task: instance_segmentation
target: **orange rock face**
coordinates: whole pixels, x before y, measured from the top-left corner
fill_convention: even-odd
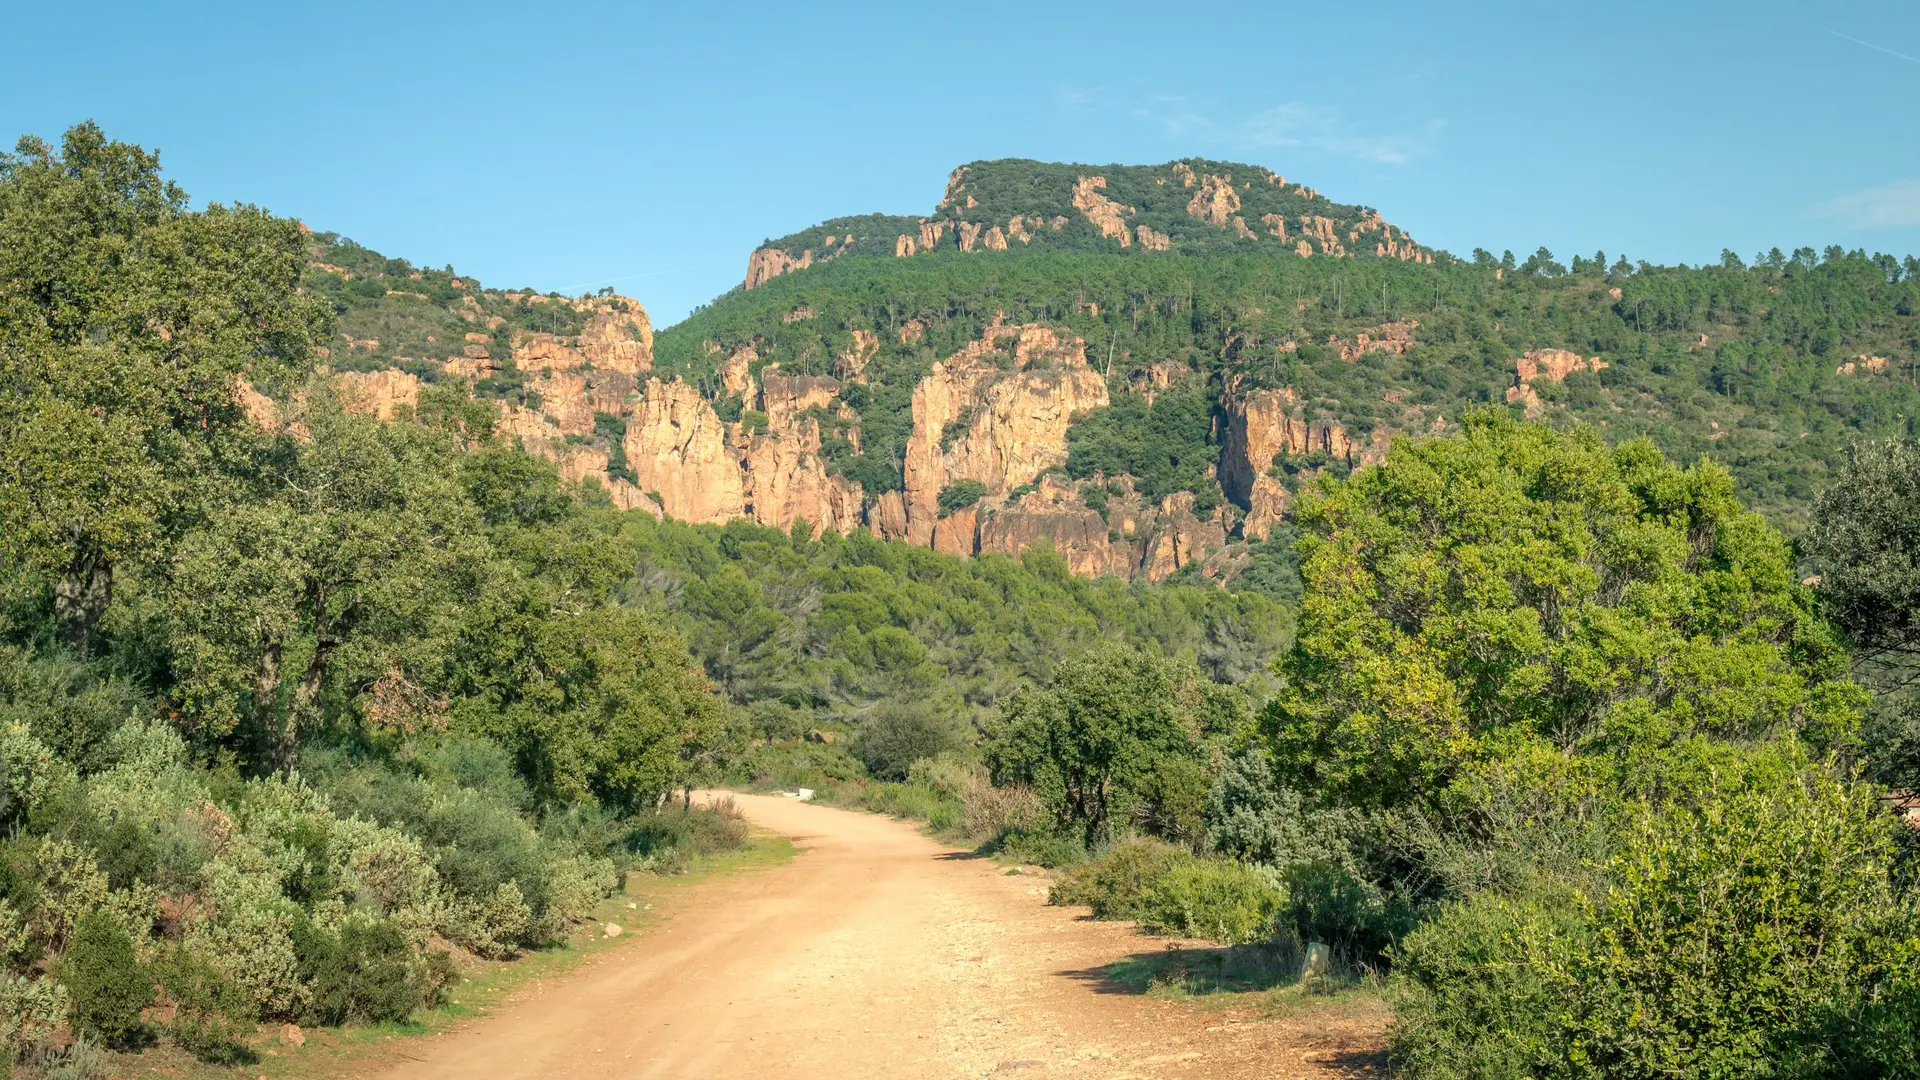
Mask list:
[[[409,416],[417,406],[420,386],[418,378],[411,374],[397,370],[385,369],[369,372],[344,372],[337,376],[342,405],[349,411],[374,417],[381,421],[390,421],[403,411]]]
[[[1103,236],[1118,240],[1123,248],[1130,245],[1131,238],[1125,219],[1133,212],[1133,208],[1117,202],[1103,194],[1107,179],[1101,176],[1081,177],[1074,186],[1073,205],[1080,210]]]
[[[1409,320],[1385,323],[1358,333],[1352,341],[1344,341],[1334,334],[1329,336],[1327,345],[1335,349],[1342,360],[1352,362],[1371,352],[1384,352],[1395,355],[1404,354],[1409,348],[1418,344],[1411,335],[1419,325],[1418,320]]]
[[[1171,245],[1170,237],[1166,234],[1158,233],[1145,224],[1137,226],[1136,234],[1139,242],[1144,249],[1159,251],[1168,251]]]
[[[1071,572],[1079,576],[1132,576],[1134,556],[1131,544],[1110,539],[1110,528],[1097,512],[1086,506],[1075,483],[1057,473],[1049,473],[1042,478],[1035,490],[996,512],[979,526],[978,552],[1017,556],[1045,540],[1065,559]]]
[[[1511,404],[1521,404],[1526,418],[1533,419],[1545,413],[1546,405],[1531,384],[1541,380],[1557,384],[1576,371],[1600,371],[1609,365],[1598,357],[1587,358],[1565,349],[1530,350],[1515,361],[1516,383],[1506,391],[1505,400]]]
[[[1242,525],[1242,535],[1251,540],[1264,540],[1270,537],[1274,528],[1285,519],[1290,506],[1290,493],[1280,481],[1264,473],[1255,477],[1249,496],[1248,512]]]
[[[1161,502],[1156,530],[1147,544],[1137,572],[1139,576],[1154,582],[1162,581],[1189,563],[1203,560],[1224,548],[1226,543],[1225,532],[1217,517],[1210,521],[1201,519],[1193,512],[1194,494],[1182,490],[1167,496]]]
[[[656,379],[647,383],[643,400],[628,424],[624,450],[641,491],[658,492],[663,510],[677,519],[694,522],[724,521],[744,515],[745,501],[741,472],[727,429],[696,388],[679,382],[666,383]]]
[[[761,248],[751,253],[744,283],[745,289],[753,289],[782,274],[810,266],[814,261],[812,249],[806,250],[797,258],[782,248]]]
[[[1106,381],[1088,365],[1083,341],[1060,338],[1052,329],[1036,326],[1006,326],[995,323],[982,338],[945,361],[939,361],[915,389],[912,400],[913,427],[905,450],[906,538],[917,544],[930,545],[938,518],[938,493],[948,485],[964,478],[984,482],[992,499],[1031,481],[1043,471],[1066,463],[1066,431],[1074,413],[1108,404]],[[1012,370],[1003,370],[994,359],[1012,352]]]
[[[1208,174],[1201,178],[1198,189],[1186,208],[1189,214],[1217,228],[1228,227],[1231,217],[1241,209],[1241,202],[1229,176],[1219,176]]]

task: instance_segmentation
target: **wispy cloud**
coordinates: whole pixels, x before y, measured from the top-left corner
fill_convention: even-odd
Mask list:
[[[1094,88],[1062,86],[1056,90],[1054,97],[1054,106],[1064,111],[1081,113],[1093,111],[1101,96]]]
[[[1823,207],[1823,216],[1838,217],[1856,228],[1900,228],[1920,226],[1920,180],[1904,179],[1834,198]]]
[[[1920,64],[1920,58],[1896,51],[1828,28],[1826,32],[1836,37],[1911,63]]]
[[[1214,125],[1212,120],[1193,106],[1187,98],[1173,95],[1156,95],[1132,110],[1134,116],[1159,126],[1167,135],[1186,135],[1211,129]]]
[[[1420,132],[1369,132],[1349,124],[1337,110],[1295,102],[1272,107],[1245,120],[1232,132],[1229,140],[1240,150],[1263,150],[1302,147],[1369,163],[1396,166],[1408,163],[1432,150],[1444,122],[1430,120]]]

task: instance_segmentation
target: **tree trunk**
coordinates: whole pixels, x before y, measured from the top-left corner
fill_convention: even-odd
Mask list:
[[[259,739],[274,730],[274,714],[282,671],[283,645],[277,636],[270,636],[265,639],[260,660],[253,679],[254,718]]]
[[[93,631],[111,600],[112,564],[91,542],[82,542],[75,550],[72,558],[55,585],[54,593],[56,624],[59,640],[83,658],[89,656]]]
[[[298,745],[299,735],[303,725],[318,709],[317,701],[332,654],[339,640],[323,630],[316,635],[315,650],[297,687],[281,727],[279,743],[275,755],[275,768],[283,772],[288,769]]]

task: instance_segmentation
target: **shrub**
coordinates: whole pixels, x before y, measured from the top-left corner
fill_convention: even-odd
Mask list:
[[[951,723],[924,705],[890,703],[879,710],[875,716],[860,728],[853,742],[852,751],[873,778],[892,781],[904,780],[915,762],[925,758],[932,758],[955,747],[959,741]]]
[[[1188,857],[1177,859],[1148,887],[1142,900],[1141,927],[1152,933],[1204,939],[1230,945],[1261,941],[1273,937],[1277,917],[1286,898],[1284,893],[1256,870],[1228,861]]]
[[[154,1000],[154,979],[135,953],[133,941],[125,928],[105,914],[95,911],[81,917],[75,927],[67,949],[57,965],[57,979],[71,993],[71,1017],[76,1030],[96,1036],[110,1045],[124,1047],[138,1044],[147,1035],[140,1013]]]
[[[245,1039],[252,1033],[257,1017],[253,1001],[240,985],[222,977],[221,973],[204,959],[184,949],[174,949],[159,964],[160,983],[176,1008],[167,1030],[177,1043],[197,1058],[210,1063],[235,1064],[250,1060]]]
[[[1396,1052],[1415,1076],[1604,1076],[1625,1078],[1792,1075],[1780,1063],[1807,1060],[1807,1075],[1889,1075],[1869,1068],[1914,1022],[1887,1009],[1915,1003],[1893,962],[1920,949],[1920,936],[1892,889],[1892,824],[1869,789],[1846,785],[1817,769],[1768,783],[1746,782],[1732,792],[1707,791],[1693,804],[1629,807],[1617,848],[1598,883],[1513,900],[1489,892],[1450,907],[1402,944],[1394,978],[1402,1019],[1394,1035]],[[1506,1059],[1521,1063],[1506,1073],[1488,1070]]]
[[[988,488],[983,482],[971,479],[961,479],[945,486],[939,492],[937,497],[939,516],[943,518],[974,505],[987,494]]]
[[[982,851],[998,856],[1051,869],[1075,866],[1086,861],[1087,853],[1080,840],[1043,828],[1012,828],[985,845]]]
[[[376,1023],[403,1020],[424,1002],[426,988],[412,961],[412,951],[402,933],[389,921],[349,917],[336,929],[324,928],[303,917],[294,923],[292,936],[303,980],[312,988],[306,1015],[307,1021],[334,1026],[349,1022]]]
[[[1055,904],[1082,904],[1091,908],[1095,919],[1144,919],[1148,912],[1148,895],[1158,882],[1177,864],[1192,858],[1179,848],[1154,839],[1140,838],[1116,844],[1091,862],[1073,868],[1058,876],[1050,892],[1049,901]]]
[[[6,1064],[25,1049],[47,1044],[70,1018],[71,996],[68,989],[51,980],[31,978],[0,972],[0,1064]]]

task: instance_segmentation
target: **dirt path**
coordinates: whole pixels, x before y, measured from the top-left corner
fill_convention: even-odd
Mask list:
[[[415,1060],[382,1075],[398,1080],[583,1077],[654,1078],[947,1078],[1016,1075],[1024,1080],[1060,1077],[1325,1077],[1365,1074],[1347,1050],[1372,1032],[1328,1020],[1257,1021],[1222,1010],[1118,992],[1098,976],[1100,966],[1157,946],[1122,926],[1092,922],[1045,904],[1045,882],[953,851],[890,819],[765,796],[734,796],[750,821],[794,839],[803,851],[787,866],[716,881],[688,892],[664,929],[496,1014],[408,1047]]]

